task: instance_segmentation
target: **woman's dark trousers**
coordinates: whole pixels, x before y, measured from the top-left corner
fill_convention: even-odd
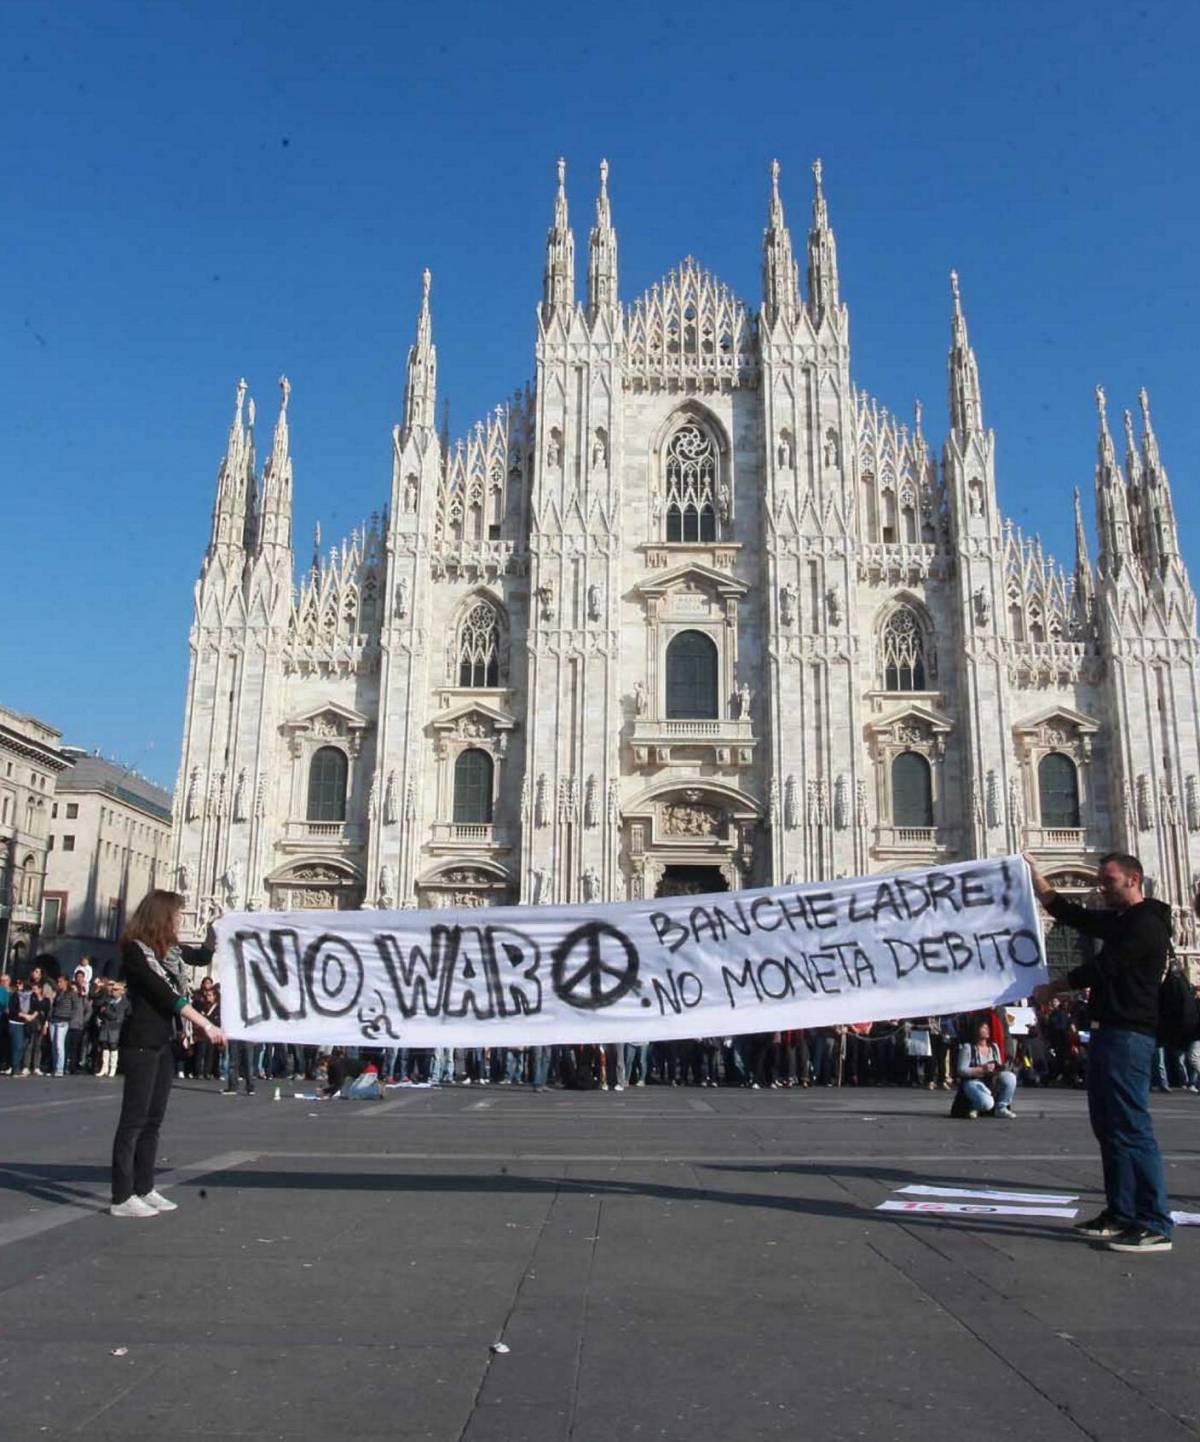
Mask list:
[[[154,1189],[154,1172],[160,1127],[166,1110],[174,1076],[174,1059],[170,1043],[156,1049],[122,1047],[119,1053],[125,1082],[122,1108],[113,1146],[112,1169],[112,1201],[117,1205],[133,1195],[143,1196]]]

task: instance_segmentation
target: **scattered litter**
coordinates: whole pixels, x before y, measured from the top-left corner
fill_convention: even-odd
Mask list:
[[[502,1342],[497,1342],[491,1345],[491,1352],[498,1354],[509,1354],[510,1348]]]
[[[1200,1213],[1184,1211],[1171,1211],[1171,1218],[1174,1224],[1180,1226],[1200,1226]]]
[[[1075,1340],[1074,1335],[1066,1332],[1056,1332],[1055,1335],[1061,1339],[1066,1340]]]
[[[864,1122],[872,1122],[878,1120],[878,1117],[873,1115],[864,1115],[859,1119]]]
[[[123,1346],[112,1349],[111,1354],[115,1357],[122,1357],[127,1355],[129,1349]]]
[[[279,1085],[276,1085],[274,1089],[273,1099],[276,1103],[281,1100],[281,1089]]]
[[[910,1184],[896,1189],[899,1193],[935,1197],[979,1199],[998,1202],[1011,1202],[1065,1206],[1078,1200],[1078,1194],[1055,1194],[1009,1191],[986,1187],[966,1188],[919,1184]]]
[[[268,1244],[272,1244],[277,1240],[273,1238],[265,1238],[259,1237],[255,1240],[260,1243]]]
[[[316,1102],[323,1099],[319,1093],[311,1092],[296,1092],[292,1094],[294,1099],[310,1102]]]
[[[929,1201],[895,1201],[889,1200],[877,1205],[876,1210],[929,1214],[958,1214],[980,1216],[1006,1216],[1051,1217],[1073,1219],[1077,1214],[1077,1208],[1069,1207],[993,1205],[980,1203]]]

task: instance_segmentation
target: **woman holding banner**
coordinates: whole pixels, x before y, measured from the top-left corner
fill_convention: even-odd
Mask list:
[[[214,1046],[223,1044],[222,1031],[190,1003],[185,963],[208,966],[212,959],[212,948],[182,948],[177,932],[185,898],[177,893],[154,889],[138,905],[122,938],[121,959],[130,1009],[120,1035],[120,1058],[125,1080],[122,1108],[113,1144],[111,1216],[126,1218],[147,1218],[177,1207],[154,1189],[154,1171],[159,1133],[174,1077],[173,1038],[178,1018],[186,1020]]]

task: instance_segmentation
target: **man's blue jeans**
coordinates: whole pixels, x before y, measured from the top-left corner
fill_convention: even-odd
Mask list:
[[[1149,1109],[1150,1083],[1156,1047],[1155,1038],[1125,1029],[1104,1027],[1093,1030],[1089,1049],[1088,1072],[1088,1096],[1091,1125],[1100,1147],[1108,1211],[1116,1220],[1137,1225],[1170,1236],[1172,1228],[1162,1160],[1154,1135]]]
[[[69,1024],[64,1021],[51,1021],[51,1035],[54,1076],[61,1076],[65,1075],[67,1034]]]

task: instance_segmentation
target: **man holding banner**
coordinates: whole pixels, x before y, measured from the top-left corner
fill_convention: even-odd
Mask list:
[[[1037,987],[1033,997],[1042,1003],[1068,990],[1090,988],[1091,1034],[1088,1065],[1088,1099],[1092,1127],[1100,1147],[1107,1206],[1097,1217],[1075,1228],[1083,1235],[1122,1253],[1170,1252],[1172,1224],[1162,1161],[1149,1112],[1150,1087],[1159,1018],[1159,991],[1171,946],[1171,914],[1168,905],[1143,896],[1143,870],[1136,856],[1112,852],[1101,859],[1096,882],[1108,909],[1091,911],[1059,895],[1026,856],[1036,895],[1053,919],[1102,942],[1098,955],[1061,978]]]

